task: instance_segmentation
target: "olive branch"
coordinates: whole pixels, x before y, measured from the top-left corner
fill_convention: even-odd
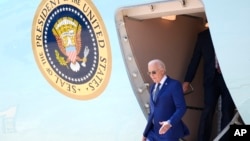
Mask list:
[[[68,69],[67,63],[64,58],[65,57],[60,56],[59,52],[56,50],[55,49],[55,54],[57,61],[61,64],[59,65],[66,66]]]

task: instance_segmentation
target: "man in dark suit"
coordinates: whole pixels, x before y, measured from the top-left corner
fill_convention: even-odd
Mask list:
[[[213,117],[218,100],[220,95],[222,100],[221,111],[222,111],[221,128],[222,129],[230,122],[234,115],[235,106],[225,83],[222,75],[219,68],[218,61],[216,57],[209,29],[207,29],[198,34],[198,37],[191,61],[189,65],[183,85],[183,91],[186,92],[196,73],[197,68],[199,64],[201,57],[203,57],[204,65],[204,80],[203,84],[204,88],[204,108],[200,120],[198,135],[198,141],[207,141],[211,140],[211,134],[213,122]],[[229,141],[228,134],[226,134],[223,138],[224,141]]]
[[[177,141],[184,136],[189,134],[189,130],[185,125],[182,120],[182,118],[186,110],[186,105],[183,93],[182,86],[180,82],[169,77],[166,74],[165,64],[160,60],[156,59],[148,62],[148,73],[153,81],[155,83],[150,86],[150,112],[147,124],[143,134],[143,141]]]

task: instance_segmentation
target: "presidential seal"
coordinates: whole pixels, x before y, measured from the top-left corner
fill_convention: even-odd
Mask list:
[[[94,98],[98,96],[103,92],[107,85],[109,80],[112,66],[111,53],[110,45],[107,33],[103,22],[98,11],[90,0],[73,1],[57,0],[43,0],[37,10],[33,21],[32,36],[32,47],[36,62],[38,65],[41,72],[48,82],[56,89],[63,94],[74,99],[86,100]]]

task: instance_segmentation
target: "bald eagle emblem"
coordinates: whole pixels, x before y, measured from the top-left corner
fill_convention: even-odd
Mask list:
[[[61,17],[54,25],[52,31],[55,38],[60,51],[66,58],[65,58],[60,54],[58,50],[55,50],[55,54],[56,58],[60,65],[64,66],[71,69],[72,71],[77,72],[79,71],[82,65],[84,67],[86,67],[87,57],[89,53],[89,49],[86,45],[83,52],[83,58],[80,58],[79,55],[80,52],[82,47],[81,34],[81,25],[75,20],[70,17]],[[81,63],[81,66],[80,65],[79,63]]]

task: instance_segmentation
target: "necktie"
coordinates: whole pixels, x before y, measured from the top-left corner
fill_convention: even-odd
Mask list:
[[[156,99],[157,99],[160,88],[160,85],[162,84],[159,83],[158,82],[157,87],[153,93],[153,100],[156,101]]]

